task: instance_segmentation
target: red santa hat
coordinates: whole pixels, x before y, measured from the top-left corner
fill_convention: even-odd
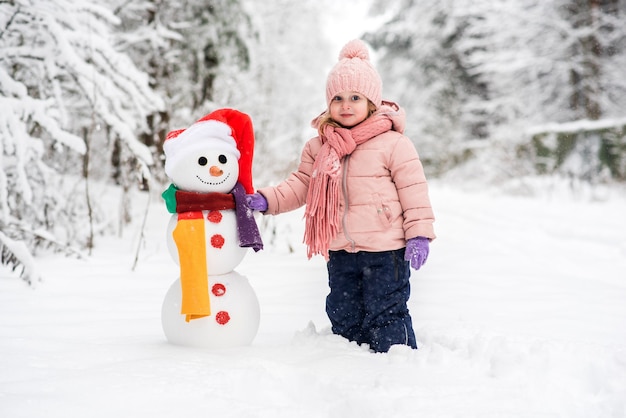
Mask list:
[[[164,152],[166,157],[165,166],[165,172],[171,179],[171,171],[184,155],[188,152],[201,148],[232,153],[238,157],[239,175],[238,180],[243,186],[246,192],[250,194],[254,192],[252,181],[252,163],[254,147],[254,134],[253,127],[250,117],[246,114],[234,109],[225,108],[216,110],[204,116],[188,128],[169,132],[163,145]]]

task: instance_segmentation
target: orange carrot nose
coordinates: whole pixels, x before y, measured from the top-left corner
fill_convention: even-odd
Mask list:
[[[210,172],[211,176],[217,177],[222,175],[223,174],[223,170],[216,166],[211,166],[210,168]]]

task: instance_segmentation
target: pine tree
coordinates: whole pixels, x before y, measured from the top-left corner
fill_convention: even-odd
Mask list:
[[[113,141],[120,141],[121,146],[132,156],[138,174],[153,163],[151,153],[137,138],[137,133],[145,129],[145,115],[161,107],[161,100],[149,88],[146,76],[137,70],[131,61],[112,47],[111,30],[119,22],[107,9],[89,1],[79,0],[16,0],[0,3],[0,214],[2,261],[16,267],[23,267],[22,274],[26,280],[37,280],[29,254],[41,247],[52,247],[59,250],[76,252],[80,247],[92,247],[94,234],[105,226],[108,201],[93,199],[89,185],[108,177],[110,147]]]
[[[496,176],[517,174],[511,168],[520,162],[519,171],[528,169],[519,158],[519,150],[531,142],[531,132],[538,133],[549,124],[615,118],[614,126],[618,132],[623,125],[623,110],[626,106],[625,48],[626,27],[622,24],[626,3],[622,0],[502,0],[495,2],[486,0],[423,2],[405,0],[381,30],[367,36],[380,51],[390,84],[400,85],[399,95],[418,130],[410,133],[423,145],[421,153],[437,161],[445,169],[465,155],[481,156],[479,167],[499,167]],[[584,161],[598,147],[617,161],[624,146],[612,131],[610,139],[597,132],[595,142],[576,151]],[[562,144],[568,153],[573,145]],[[568,156],[560,155],[555,158],[562,160]]]
[[[396,101],[407,110],[407,135],[415,141],[421,156],[429,170],[440,173],[456,164],[463,155],[464,143],[486,137],[483,109],[476,109],[472,104],[486,98],[487,86],[465,64],[459,45],[465,39],[467,27],[481,17],[472,12],[465,15],[457,11],[455,1],[425,1],[404,0],[397,4],[389,21],[376,31],[366,34],[365,38],[379,53],[379,69],[385,85],[385,93],[390,100]],[[374,4],[373,13],[389,11],[389,3],[381,0]]]
[[[164,108],[148,116],[147,123],[151,128],[142,138],[143,142],[151,148],[155,157],[162,159],[162,144],[169,130],[185,127],[217,107],[233,107],[231,98],[239,88],[240,81],[250,66],[250,45],[254,37],[249,15],[239,0],[185,0],[181,1],[167,0],[132,0],[113,2],[112,7],[114,12],[122,21],[122,30],[118,35],[120,49],[128,53],[139,68],[149,75],[151,87],[165,99]],[[165,181],[162,170],[157,170],[156,174],[160,180]]]

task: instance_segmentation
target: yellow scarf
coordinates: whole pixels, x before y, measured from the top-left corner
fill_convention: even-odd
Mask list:
[[[173,233],[173,237],[178,249],[180,266],[180,277],[182,292],[181,314],[185,315],[186,322],[211,315],[208,285],[208,273],[206,255],[206,244],[204,226],[204,220],[201,212],[184,212],[178,214],[178,221]]]

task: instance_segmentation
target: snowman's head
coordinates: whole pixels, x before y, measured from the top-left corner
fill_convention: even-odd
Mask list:
[[[188,150],[182,155],[181,154],[173,166],[169,167],[169,176],[173,183],[181,190],[205,193],[213,192],[226,193],[230,192],[235,186],[237,182],[239,173],[238,156],[233,153],[228,151],[203,147],[197,147],[196,149]]]
[[[253,193],[252,178],[252,162],[254,143],[254,135],[251,120],[249,116],[234,109],[219,109],[200,119],[188,128],[169,132],[163,146],[165,157],[165,172],[173,183],[181,190],[205,193],[212,192],[226,193],[232,191],[237,182],[241,183],[247,193]]]

